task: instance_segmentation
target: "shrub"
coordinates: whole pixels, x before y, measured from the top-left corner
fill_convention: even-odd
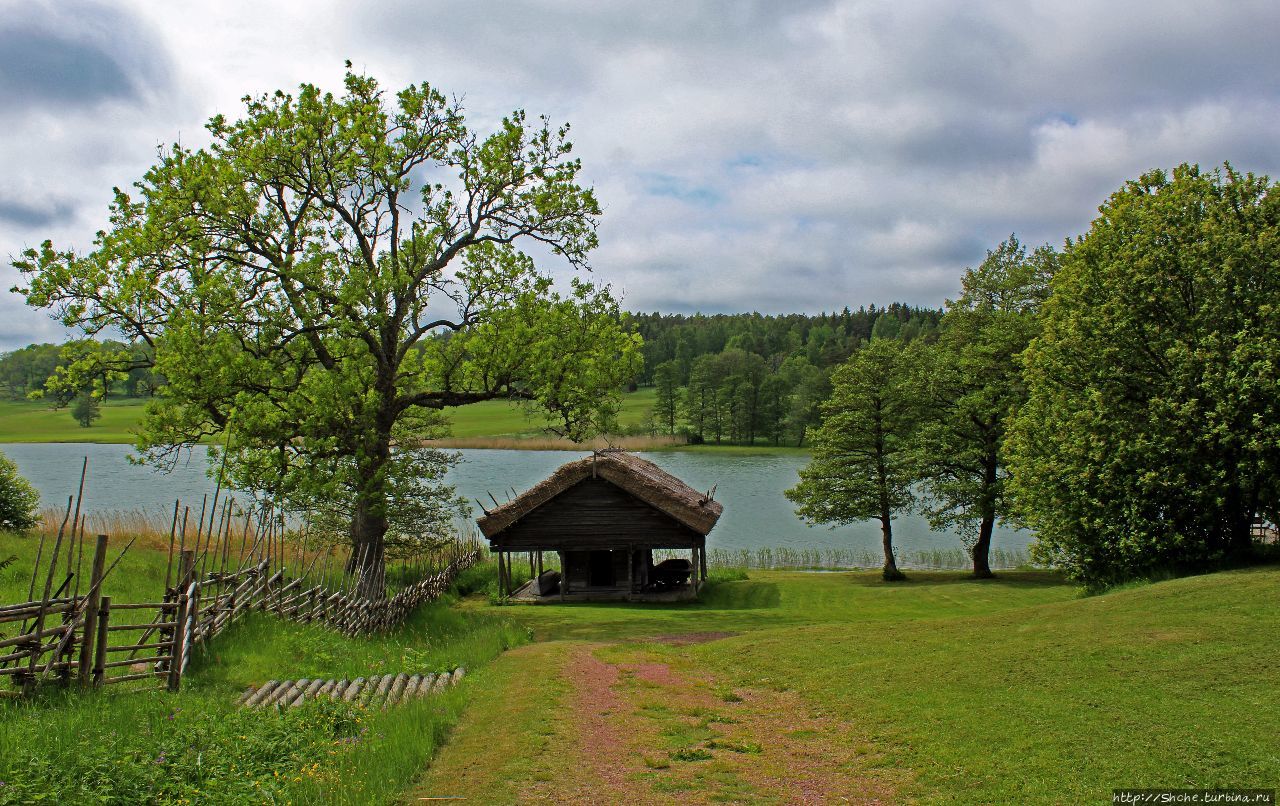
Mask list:
[[[18,474],[17,465],[0,453],[0,528],[22,531],[33,528],[38,520],[36,513],[39,503],[39,495],[27,480]]]

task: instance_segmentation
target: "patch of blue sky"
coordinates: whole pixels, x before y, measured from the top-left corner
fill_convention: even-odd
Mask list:
[[[640,175],[646,192],[651,195],[674,198],[695,205],[710,207],[722,202],[723,196],[714,189],[696,184],[677,176],[660,173],[648,173]]]

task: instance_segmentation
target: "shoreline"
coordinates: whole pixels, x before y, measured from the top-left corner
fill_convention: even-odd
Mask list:
[[[811,452],[808,447],[704,443],[692,444],[669,437],[620,437],[600,438],[582,443],[556,437],[477,436],[473,437],[455,437],[422,441],[422,446],[450,450],[497,450],[556,451],[575,453],[612,448],[641,452],[671,452],[714,453],[740,455],[795,455],[808,456]],[[101,439],[88,439],[0,438],[0,445],[133,445],[132,439],[109,437]],[[219,444],[215,439],[199,443],[205,445]]]

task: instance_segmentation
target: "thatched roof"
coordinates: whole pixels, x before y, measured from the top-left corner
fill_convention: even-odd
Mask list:
[[[491,539],[537,508],[585,479],[595,476],[602,478],[702,535],[706,535],[714,526],[723,510],[723,506],[709,497],[707,493],[697,491],[651,462],[620,450],[605,450],[563,465],[549,477],[510,501],[487,513],[476,521],[484,536]]]

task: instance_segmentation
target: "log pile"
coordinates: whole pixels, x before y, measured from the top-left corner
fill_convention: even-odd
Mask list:
[[[368,708],[380,707],[384,709],[414,699],[441,692],[460,681],[466,672],[460,667],[450,672],[435,674],[400,674],[341,680],[331,679],[270,680],[260,687],[250,687],[239,698],[237,705],[250,708],[264,708],[274,706],[281,708],[296,707],[309,700],[327,699],[356,704]]]

